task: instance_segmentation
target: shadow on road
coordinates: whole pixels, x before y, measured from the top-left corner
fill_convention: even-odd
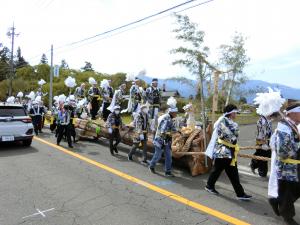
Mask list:
[[[0,157],[8,157],[12,156],[28,154],[33,153],[37,153],[38,151],[37,149],[31,146],[32,147],[25,147],[21,144],[23,143],[14,142],[16,143],[2,143],[0,147]]]

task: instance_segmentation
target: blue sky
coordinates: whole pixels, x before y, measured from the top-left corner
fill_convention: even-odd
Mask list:
[[[170,50],[181,45],[174,37],[172,31],[175,27],[173,18],[169,16],[161,19],[155,19],[136,28],[113,36],[109,35],[92,42],[59,49],[57,47],[91,36],[127,23],[183,2],[186,0],[86,0],[0,0],[1,7],[0,22],[0,41],[9,46],[10,42],[6,35],[7,30],[14,22],[20,35],[16,39],[16,46],[21,46],[24,57],[32,64],[37,64],[43,52],[50,58],[50,45],[54,44],[54,63],[59,64],[62,59],[66,59],[70,67],[78,69],[82,67],[85,61],[90,61],[96,70],[107,73],[124,72],[136,73],[141,70],[145,69],[149,75],[163,78],[176,76],[184,74],[190,76],[184,68],[170,65],[177,58],[170,54]],[[300,64],[300,30],[296,29],[300,20],[299,7],[300,9],[300,0],[214,0],[216,1],[182,12],[190,17],[192,21],[197,22],[199,26],[205,33],[205,43],[210,49],[209,60],[213,62],[217,61],[218,47],[222,44],[229,44],[234,33],[239,31],[247,38],[246,47],[247,53],[251,60],[245,71],[250,78],[279,83],[300,88],[298,69]],[[203,2],[203,0],[199,0],[189,6]]]

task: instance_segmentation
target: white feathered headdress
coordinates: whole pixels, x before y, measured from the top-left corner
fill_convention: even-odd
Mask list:
[[[66,99],[66,97],[63,93],[62,95],[59,95],[58,98],[58,102],[60,103],[64,103]]]
[[[58,96],[54,96],[53,99],[55,102],[58,102]]]
[[[35,98],[35,94],[32,90],[28,95],[25,96],[29,98],[33,101]]]
[[[75,78],[73,78],[70,76],[67,77],[69,78],[66,78],[64,82],[67,87],[72,88],[76,86],[76,82]]]
[[[42,101],[41,96],[37,96],[35,99],[36,102],[40,103]]]
[[[42,79],[39,81],[38,80],[38,85],[42,86],[42,85],[46,84],[46,81]]]
[[[89,83],[89,84],[94,85],[92,84],[97,84],[96,80],[92,77],[91,77],[88,79]]]
[[[102,89],[103,87],[103,89],[109,87],[109,83],[107,79],[103,79],[105,80],[102,80],[100,85]]]
[[[6,102],[11,104],[15,102],[15,97],[13,96],[11,96],[7,98]]]
[[[135,81],[136,77],[135,77],[134,73],[127,73],[126,76],[126,80],[127,82],[134,81]]]
[[[23,98],[24,95],[23,92],[19,92],[17,95],[18,98]]]
[[[175,98],[171,96],[172,97],[169,97],[167,101],[167,105],[169,106],[168,112],[178,112],[178,110],[176,106],[177,104],[177,102]]]
[[[274,113],[279,111],[285,101],[285,99],[281,97],[280,91],[274,91],[270,88],[268,88],[269,90],[269,92],[265,93],[257,93],[257,97],[253,100],[254,102],[254,104],[258,104],[259,105],[257,109],[256,110],[259,115],[268,116],[269,116]]]

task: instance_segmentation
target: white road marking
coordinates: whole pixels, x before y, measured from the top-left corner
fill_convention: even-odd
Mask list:
[[[48,212],[53,210],[56,208],[52,208],[47,210],[41,211],[38,209],[36,209],[38,213],[35,213],[31,215],[23,217],[21,218],[23,219],[36,216],[39,215],[43,216],[41,217],[45,217],[47,216],[43,213]]]

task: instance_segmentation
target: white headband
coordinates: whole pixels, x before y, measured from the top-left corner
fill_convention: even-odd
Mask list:
[[[300,106],[299,106],[297,107],[296,107],[290,110],[286,111],[286,114],[292,113],[295,112],[295,113],[299,112],[300,114]]]
[[[225,116],[233,113],[237,113],[240,112],[236,109],[235,109],[231,111],[223,114]]]

